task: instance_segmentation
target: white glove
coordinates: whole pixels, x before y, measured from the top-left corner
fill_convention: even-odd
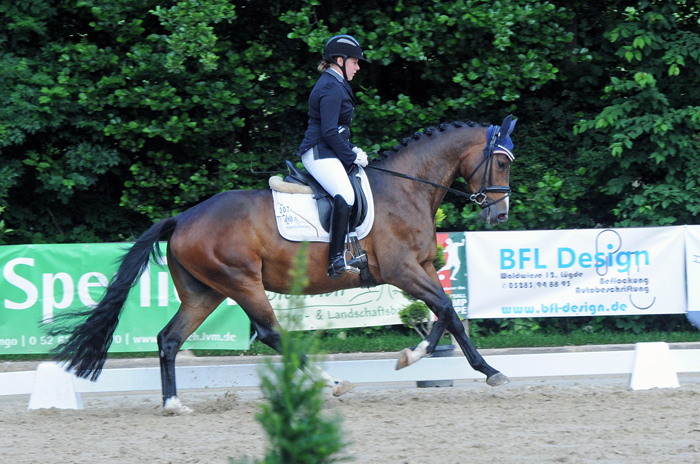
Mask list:
[[[354,164],[356,164],[361,167],[366,167],[368,163],[368,157],[366,153],[361,149],[359,147],[355,147],[351,150],[356,154],[356,158],[354,162]]]

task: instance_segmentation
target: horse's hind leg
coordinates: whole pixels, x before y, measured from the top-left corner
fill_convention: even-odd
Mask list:
[[[219,296],[196,305],[187,304],[183,303],[175,315],[157,337],[159,352],[163,400],[163,406],[166,413],[175,414],[190,412],[190,408],[181,404],[177,396],[175,369],[175,361],[179,350],[187,338],[224,299]]]
[[[191,412],[191,409],[181,403],[177,396],[175,372],[175,360],[179,350],[185,341],[218,306],[225,299],[223,295],[200,282],[183,269],[175,259],[169,255],[169,266],[181,303],[179,310],[159,334],[157,338],[159,353],[164,411],[168,414],[178,414]]]
[[[260,341],[264,343],[280,353],[282,352],[281,336],[278,329],[279,325],[273,310],[260,283],[258,291],[249,291],[244,295],[236,294],[235,299],[248,315]],[[333,396],[337,397],[352,390],[355,386],[350,382],[334,378],[305,355],[301,356],[301,370],[314,381],[321,381],[331,389]]]
[[[345,380],[340,380],[333,377],[311,360],[305,354],[301,354],[301,369],[307,376],[315,381],[322,381],[325,385],[331,389],[333,396],[338,397],[348,392],[354,388],[354,384]],[[266,325],[262,326],[251,319],[252,324],[258,334],[261,341],[269,346],[279,353],[282,353],[282,348],[281,337],[278,331],[272,327]]]

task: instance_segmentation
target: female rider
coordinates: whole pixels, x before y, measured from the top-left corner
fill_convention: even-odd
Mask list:
[[[333,198],[333,207],[330,228],[328,274],[331,279],[340,278],[347,271],[358,271],[349,265],[345,258],[345,236],[348,226],[350,207],[355,203],[355,196],[347,173],[354,163],[363,167],[367,165],[368,159],[366,153],[349,142],[351,125],[354,109],[354,95],[349,83],[360,68],[358,60],[365,60],[363,53],[358,41],[349,35],[339,35],[332,38],[326,43],[318,69],[322,74],[312,90],[309,100],[309,115],[308,128],[298,153],[306,169],[324,188]]]

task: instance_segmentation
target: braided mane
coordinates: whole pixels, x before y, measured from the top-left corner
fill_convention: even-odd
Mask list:
[[[491,123],[483,122],[479,123],[468,120],[464,122],[460,121],[456,121],[440,124],[436,127],[429,127],[422,131],[416,131],[411,137],[407,137],[402,140],[400,145],[395,145],[389,150],[383,152],[381,159],[377,159],[373,161],[379,161],[401,151],[410,144],[426,136],[428,137],[432,137],[453,128],[470,127],[488,127]]]

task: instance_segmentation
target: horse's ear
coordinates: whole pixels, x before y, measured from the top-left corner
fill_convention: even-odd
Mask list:
[[[509,130],[507,131],[507,135],[510,135],[512,132],[517,122],[517,119],[513,120],[512,119]]]
[[[504,120],[501,126],[498,136],[498,141],[504,141],[507,136],[511,134],[515,125],[517,121],[512,119],[512,115],[508,115]]]

